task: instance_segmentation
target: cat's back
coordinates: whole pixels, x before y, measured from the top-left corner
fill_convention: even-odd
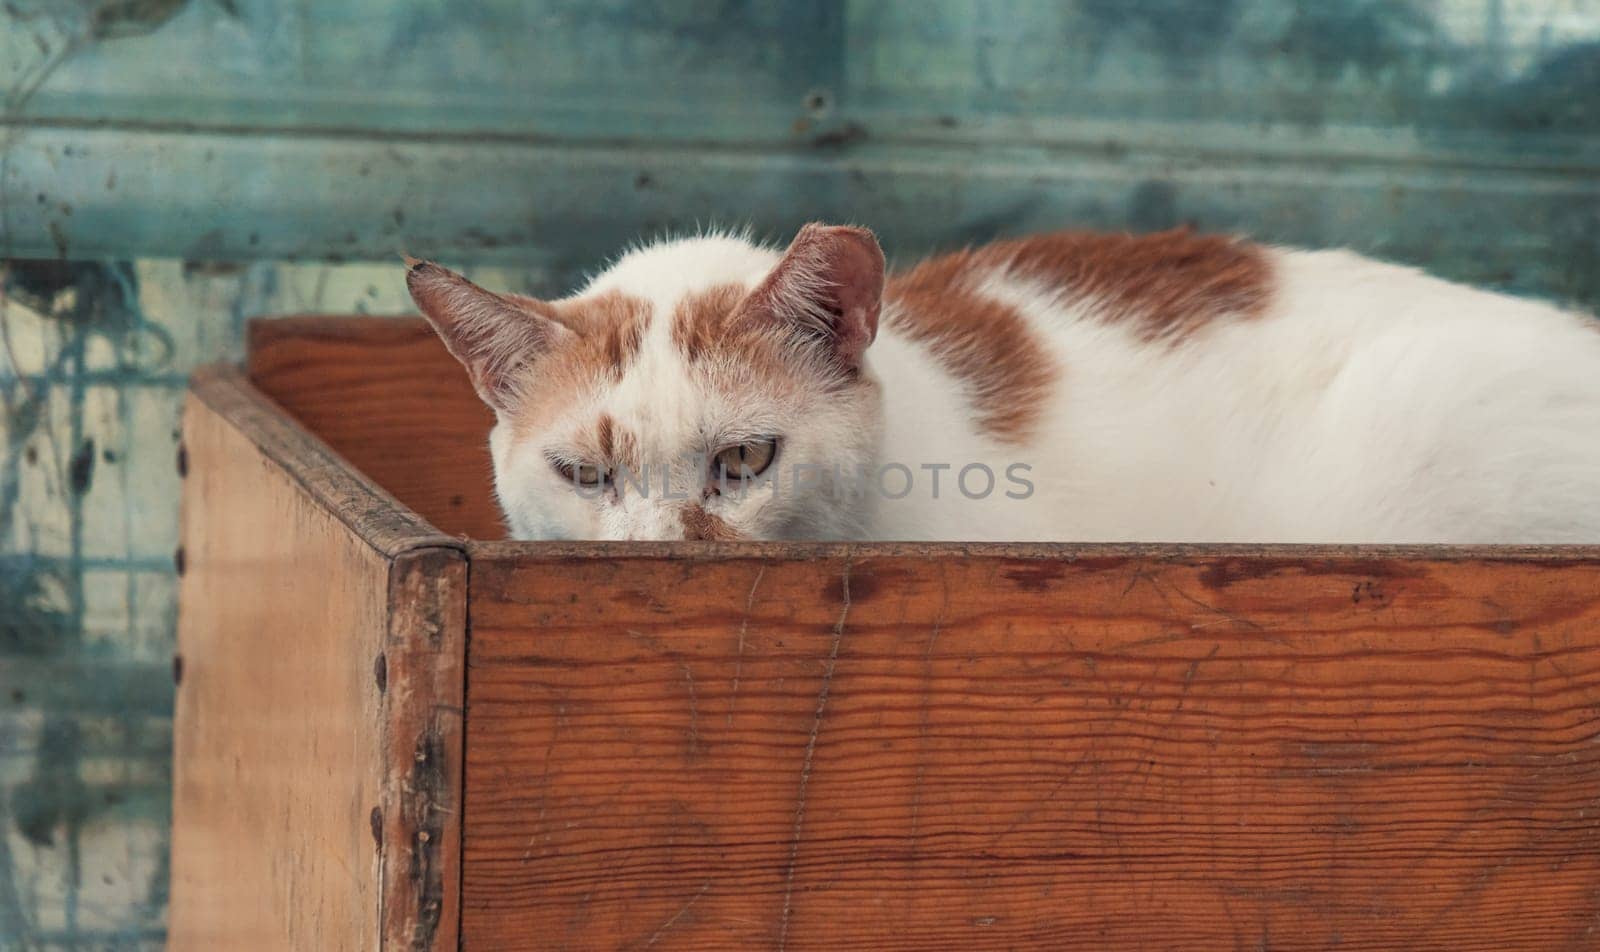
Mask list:
[[[1361,352],[1415,347],[1413,372],[1449,375],[1467,370],[1454,361],[1493,357],[1498,368],[1478,368],[1490,377],[1549,361],[1559,367],[1600,360],[1600,321],[1547,303],[1476,288],[1344,250],[1311,251],[1265,245],[1229,236],[1196,233],[1186,228],[1144,235],[1064,231],[1002,241],[932,257],[892,276],[886,287],[885,328],[938,354],[955,352],[1027,377],[1060,377],[1067,366],[1111,368],[1128,363],[1178,376],[1222,359],[1255,379],[1305,375],[1305,389],[1320,389],[1327,374]],[[1039,366],[1027,368],[1017,354],[1040,353]]]
[[[1600,494],[1600,323],[1547,304],[1476,289],[1344,251],[1300,251],[1180,230],[1140,236],[1068,232],[1004,241],[930,259],[894,277],[887,287],[886,329],[934,353],[977,400],[1012,409],[1009,428],[979,416],[978,427],[1063,476],[1047,486],[1067,512],[1079,498],[1094,498],[1095,511],[1068,513],[1063,537],[1133,539],[1440,541],[1550,540],[1600,536],[1600,525],[1572,525],[1578,499]]]
[[[1021,311],[1023,317],[1046,328],[1062,325],[1064,317],[1122,326],[1141,339],[1183,338],[1216,318],[1260,314],[1269,306],[1273,290],[1274,250],[1229,236],[1200,234],[1185,228],[1145,235],[1068,231],[1004,240],[934,257],[893,276],[885,289],[888,300],[906,304],[891,317],[891,325],[913,334],[928,333],[932,323],[966,320],[974,302],[997,302]]]
[[[901,368],[900,378],[920,381],[913,405],[944,407],[950,391],[964,393],[976,442],[1012,447],[1032,443],[1059,423],[1052,410],[1074,386],[1068,370],[1089,362],[1103,370],[1132,364],[1141,350],[1157,351],[1222,319],[1263,314],[1273,298],[1269,250],[1237,239],[1181,229],[1143,236],[1077,231],[1051,233],[1001,241],[934,256],[889,276],[877,360]],[[928,370],[940,372],[943,379],[932,382]]]

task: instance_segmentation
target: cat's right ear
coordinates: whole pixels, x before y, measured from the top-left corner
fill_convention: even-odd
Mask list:
[[[538,357],[574,333],[545,314],[538,313],[539,302],[526,298],[510,299],[481,288],[459,274],[429,262],[407,257],[407,286],[412,298],[452,354],[464,365],[480,397],[499,414],[514,410],[526,383],[527,370]]]
[[[822,345],[839,365],[853,371],[859,368],[863,354],[877,334],[885,277],[885,259],[874,234],[863,228],[810,223],[801,228],[776,266],[747,299],[753,311],[794,328],[803,339]]]

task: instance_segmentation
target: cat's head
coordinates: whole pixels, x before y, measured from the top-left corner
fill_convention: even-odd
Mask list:
[[[805,226],[782,253],[725,235],[658,243],[628,253],[572,297],[548,301],[490,292],[431,262],[410,261],[407,283],[412,296],[498,418],[490,439],[499,499],[515,538],[622,539],[719,539],[836,538],[856,535],[868,501],[850,478],[872,461],[881,428],[881,400],[863,356],[878,330],[885,261],[873,234],[862,228],[813,224]]]

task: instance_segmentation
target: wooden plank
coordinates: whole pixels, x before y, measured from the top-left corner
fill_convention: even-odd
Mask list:
[[[1393,558],[1397,550],[1069,550],[1063,547],[721,547],[643,547],[583,560],[581,546],[473,547],[462,937],[464,949],[600,948],[1053,949],[1213,948],[1486,950],[1592,948],[1600,900],[1600,556],[1592,549]]]
[[[321,437],[296,420],[254,386],[239,369],[226,365],[210,365],[196,370],[191,381],[191,403],[197,402],[231,422],[266,456],[276,461],[284,474],[370,546],[387,556],[426,546],[460,547],[459,541],[444,534],[331,449]]]
[[[384,652],[374,669],[383,671],[385,702],[382,742],[385,759],[384,797],[381,815],[384,893],[382,915],[385,950],[455,950],[459,931],[459,904],[467,572],[467,562],[460,551],[435,547],[410,552],[396,559],[388,580],[391,610]]]
[[[486,442],[494,417],[475,394],[466,375],[421,318],[295,317],[252,321],[249,326],[249,373],[251,381],[370,479],[448,534],[485,539],[503,538],[505,531],[492,489],[492,467]]]
[[[183,453],[186,467],[174,747],[174,815],[170,949],[442,949],[455,947],[458,897],[460,712],[464,637],[465,557],[457,546],[373,488],[251,389],[238,374],[216,369],[201,376],[186,410]]]
[[[378,856],[367,815],[380,801],[382,754],[369,735],[378,728],[380,699],[371,671],[385,627],[388,561],[295,487],[294,482],[226,420],[196,400],[185,415],[185,444],[190,460],[184,514],[185,571],[181,580],[178,659],[181,675],[175,711],[173,876],[169,942],[172,949],[376,949],[379,896]]]

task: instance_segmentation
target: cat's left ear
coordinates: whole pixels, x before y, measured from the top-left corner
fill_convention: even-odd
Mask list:
[[[812,223],[800,229],[780,262],[749,298],[751,305],[790,325],[804,337],[822,345],[840,365],[852,371],[859,368],[862,355],[877,333],[885,276],[885,258],[873,232],[863,228]]]
[[[547,306],[537,300],[496,294],[480,287],[459,274],[429,262],[407,257],[407,285],[411,296],[451,353],[462,363],[480,397],[498,413],[513,412],[531,381],[532,371],[539,358],[571,337],[572,332],[552,318]]]

